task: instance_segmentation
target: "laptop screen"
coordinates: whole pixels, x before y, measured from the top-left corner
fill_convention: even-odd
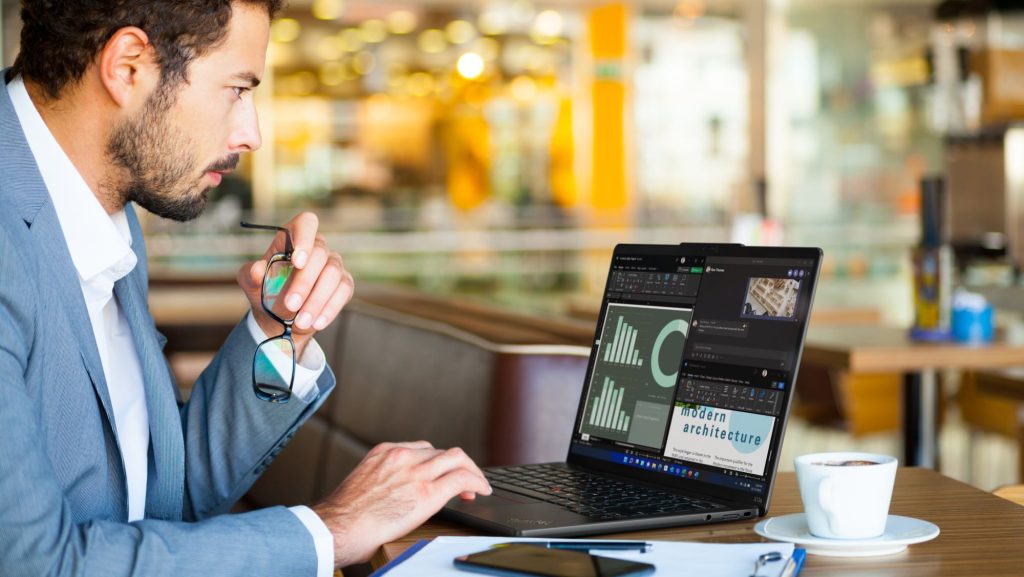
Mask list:
[[[619,245],[614,253],[568,460],[583,462],[603,468],[766,507],[800,355],[820,259],[819,249],[805,249],[683,244],[678,246]]]

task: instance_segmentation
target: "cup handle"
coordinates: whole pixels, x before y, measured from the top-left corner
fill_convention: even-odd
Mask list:
[[[830,531],[835,535],[840,533],[840,529],[834,506],[836,493],[836,480],[832,477],[826,477],[819,483],[818,490],[818,502],[827,519]]]

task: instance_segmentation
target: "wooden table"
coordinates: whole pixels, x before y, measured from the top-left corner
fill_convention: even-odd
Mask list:
[[[935,468],[937,463],[937,435],[936,414],[938,403],[938,386],[937,371],[942,369],[979,370],[1024,365],[1024,345],[999,342],[978,346],[970,346],[953,343],[923,343],[910,340],[906,329],[893,327],[856,325],[846,326],[812,327],[808,333],[802,359],[804,363],[853,372],[864,373],[900,372],[904,374],[903,412],[904,464]]]
[[[904,468],[899,470],[890,513],[924,519],[939,526],[942,534],[933,541],[910,546],[907,551],[894,555],[870,558],[833,558],[810,555],[800,575],[809,577],[854,575],[879,577],[954,576],[1024,576],[1024,549],[1021,545],[1024,534],[1024,507],[926,469]],[[752,531],[758,519],[695,527],[653,530],[615,535],[614,538],[653,540],[682,540],[733,543],[765,541]],[[396,557],[417,541],[444,535],[479,535],[469,528],[446,521],[432,520],[403,539],[385,545],[379,549],[372,562],[376,568]],[[769,517],[802,511],[794,473],[779,473]]]

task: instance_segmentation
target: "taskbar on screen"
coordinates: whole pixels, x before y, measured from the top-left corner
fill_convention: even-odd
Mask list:
[[[591,458],[681,478],[706,482],[725,487],[758,494],[762,493],[765,486],[763,481],[748,478],[737,474],[716,472],[705,469],[698,470],[689,465],[684,465],[676,462],[652,458],[647,456],[626,454],[627,453],[574,443],[571,452],[579,456]]]

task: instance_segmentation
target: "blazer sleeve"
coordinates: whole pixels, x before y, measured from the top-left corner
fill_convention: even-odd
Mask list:
[[[185,518],[197,520],[225,512],[247,491],[291,439],[299,427],[321,406],[335,385],[334,373],[327,367],[316,382],[320,393],[311,403],[305,403],[295,397],[285,404],[270,403],[256,398],[251,385],[252,356],[257,346],[243,320],[234,329],[216,356],[194,385],[189,401],[181,407],[182,425],[185,441],[186,474]]]
[[[44,438],[39,410],[29,395],[25,377],[32,348],[46,343],[34,343],[35,295],[23,278],[24,269],[0,226],[0,426],[4,427],[0,450],[0,574],[6,577],[91,576],[115,577],[144,576],[151,577],[287,575],[315,575],[317,558],[312,537],[294,514],[281,506],[237,515],[221,515],[198,522],[144,520],[129,524],[100,519],[77,523],[40,439]],[[230,485],[230,475],[222,471],[198,475],[201,483]],[[291,407],[293,423],[313,407]],[[280,441],[246,452],[247,456],[281,445]],[[239,407],[233,415],[243,419],[255,417]],[[218,433],[193,437],[203,440],[224,437]],[[257,428],[254,424],[238,427],[243,434]],[[245,458],[231,460],[240,472]],[[236,474],[235,485],[243,484],[247,476]],[[215,376],[231,369],[212,367]],[[203,396],[216,400],[217,393],[204,392]],[[202,408],[197,405],[190,410],[202,415]]]

